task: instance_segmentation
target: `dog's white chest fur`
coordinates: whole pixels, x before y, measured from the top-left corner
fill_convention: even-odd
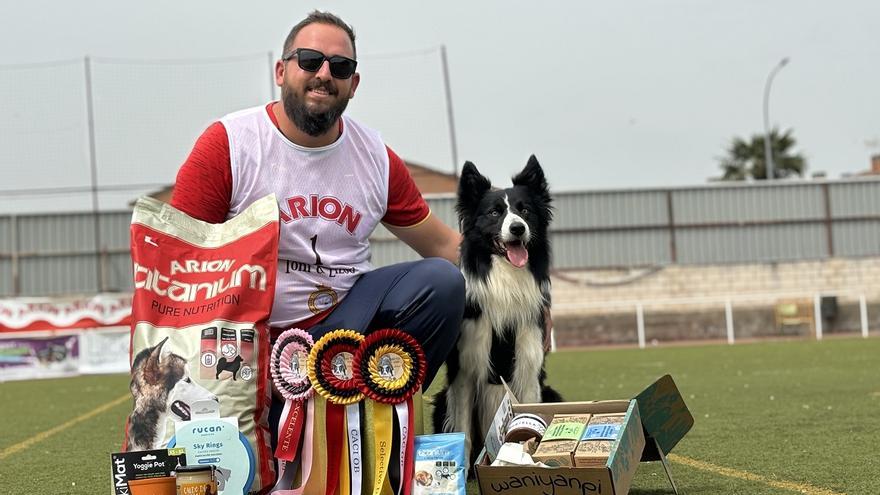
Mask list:
[[[483,435],[487,430],[497,407],[504,395],[504,387],[489,383],[489,375],[492,370],[492,333],[513,332],[514,348],[505,350],[515,356],[512,373],[508,385],[518,401],[524,403],[540,403],[541,395],[539,376],[543,363],[542,330],[537,324],[543,301],[540,287],[526,265],[522,268],[516,268],[500,257],[493,256],[489,276],[484,280],[464,272],[467,289],[467,297],[482,310],[477,318],[466,318],[463,322],[457,348],[460,358],[459,372],[447,395],[448,412],[446,430],[470,431],[470,420],[476,400],[479,430]],[[470,437],[465,450],[470,451]]]
[[[487,318],[493,328],[499,331],[507,327],[518,328],[534,324],[536,311],[540,311],[542,300],[540,288],[527,266],[518,269],[499,256],[492,256],[492,263],[487,280],[478,279],[464,272],[467,290],[467,296],[479,305],[483,312],[482,318]]]
[[[512,332],[515,339],[515,348],[509,350],[515,357],[512,379],[509,385],[520,402],[540,402],[540,390],[538,377],[543,361],[542,330],[537,323],[542,307],[541,288],[527,267],[515,268],[500,257],[494,256],[488,278],[484,280],[464,274],[467,287],[467,296],[482,309],[479,318],[464,320],[458,347],[462,360],[472,364],[461,366],[462,371],[474,373],[473,379],[479,384],[487,384],[489,370],[488,359],[492,350],[492,333]]]

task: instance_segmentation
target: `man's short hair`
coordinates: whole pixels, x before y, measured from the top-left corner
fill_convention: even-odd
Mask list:
[[[291,51],[294,39],[303,28],[311,24],[317,23],[330,25],[338,27],[344,31],[348,36],[351,42],[353,51],[353,58],[357,59],[355,40],[355,34],[352,27],[346,23],[339,17],[331,13],[314,10],[305,18],[293,27],[287,37],[283,46],[282,57],[287,55]]]

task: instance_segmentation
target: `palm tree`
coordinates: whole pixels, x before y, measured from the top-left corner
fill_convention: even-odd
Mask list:
[[[767,172],[765,160],[764,134],[754,134],[749,141],[735,137],[726,151],[727,155],[720,160],[723,173],[721,180],[745,180],[749,178],[756,180],[763,180],[767,178]],[[770,133],[770,137],[774,168],[774,178],[788,178],[794,176],[803,177],[807,167],[806,159],[800,154],[793,154],[792,149],[796,143],[791,128],[780,135],[778,130],[774,128]]]

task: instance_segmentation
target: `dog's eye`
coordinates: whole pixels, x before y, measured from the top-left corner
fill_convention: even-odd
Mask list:
[[[529,214],[529,210],[526,208],[524,207],[520,209],[520,215],[522,216],[526,216]]]
[[[184,382],[188,383],[192,383],[192,382],[191,378],[188,377],[184,379]]]
[[[489,211],[489,215],[493,217],[497,217],[500,215],[500,211],[497,209],[493,209]]]

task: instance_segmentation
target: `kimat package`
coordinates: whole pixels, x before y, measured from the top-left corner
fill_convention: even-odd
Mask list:
[[[179,466],[188,464],[184,448],[173,448],[171,449],[163,449],[132,452],[111,453],[111,481],[113,488],[113,495],[129,495],[133,492],[128,483],[132,481],[171,477]]]
[[[270,393],[268,378],[269,340],[267,323],[274,295],[278,241],[278,209],[275,197],[270,195],[255,202],[239,215],[222,224],[211,224],[199,221],[170,206],[152,198],[140,198],[135,205],[131,226],[131,248],[134,282],[131,336],[131,389],[135,404],[126,424],[126,451],[165,448],[173,439],[176,423],[191,420],[193,404],[198,401],[217,401],[221,417],[235,417],[249,453],[234,469],[248,472],[237,474],[252,480],[245,492],[256,492],[273,485],[275,476],[270,447],[270,435],[267,422]]]
[[[413,485],[412,495],[466,495],[466,477],[464,451],[465,433],[443,433],[445,434],[421,435],[415,437],[415,451]]]

